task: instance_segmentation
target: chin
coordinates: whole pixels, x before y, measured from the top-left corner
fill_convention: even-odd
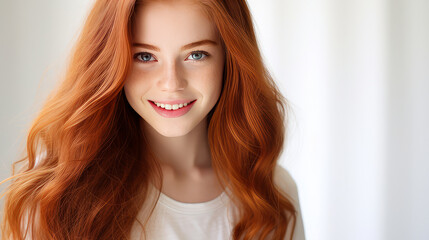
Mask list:
[[[180,137],[188,134],[191,130],[192,129],[186,128],[178,128],[177,126],[161,127],[163,126],[155,128],[155,129],[159,134],[165,137]]]

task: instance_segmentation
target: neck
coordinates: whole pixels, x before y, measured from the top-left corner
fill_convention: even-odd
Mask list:
[[[208,142],[207,129],[207,118],[205,118],[192,130],[185,135],[177,137],[166,137],[160,134],[142,119],[141,122],[141,126],[151,148],[163,168],[168,168],[179,175],[185,175],[196,170],[204,170],[211,169],[211,159],[210,150]]]

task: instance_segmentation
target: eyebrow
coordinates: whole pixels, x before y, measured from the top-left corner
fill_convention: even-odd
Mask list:
[[[190,43],[185,45],[181,47],[181,51],[183,51],[197,46],[204,45],[212,45],[216,46],[217,44],[218,43],[212,40],[204,39],[206,40],[202,40]],[[160,48],[156,46],[144,43],[133,43],[134,48],[135,46],[145,48],[156,51],[160,52]]]

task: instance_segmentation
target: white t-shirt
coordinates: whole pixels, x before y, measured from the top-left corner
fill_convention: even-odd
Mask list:
[[[228,195],[224,192],[211,201],[199,203],[185,203],[174,200],[161,192],[159,200],[147,225],[146,234],[148,240],[232,240],[231,234],[234,226],[231,224],[235,221],[234,217],[237,216],[237,210],[234,206]],[[294,236],[293,240],[305,240],[303,223],[296,184],[286,169],[277,164],[274,176],[275,183],[279,186],[280,190],[286,192],[293,200],[298,213]],[[131,240],[145,239],[143,237],[141,226],[137,223],[132,227]],[[143,223],[145,213],[139,213],[138,219]],[[290,239],[291,226],[287,231],[285,239]],[[159,190],[153,188],[156,194]]]

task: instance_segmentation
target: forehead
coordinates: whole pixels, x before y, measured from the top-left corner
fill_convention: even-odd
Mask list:
[[[216,40],[217,36],[217,31],[215,26],[213,23],[207,16],[199,5],[195,3],[186,1],[161,1],[153,2],[149,1],[143,5],[137,5],[133,25],[133,38],[135,42],[141,42],[161,44],[163,42],[177,42],[181,44],[185,44],[191,41],[197,41],[203,39],[211,39]]]

